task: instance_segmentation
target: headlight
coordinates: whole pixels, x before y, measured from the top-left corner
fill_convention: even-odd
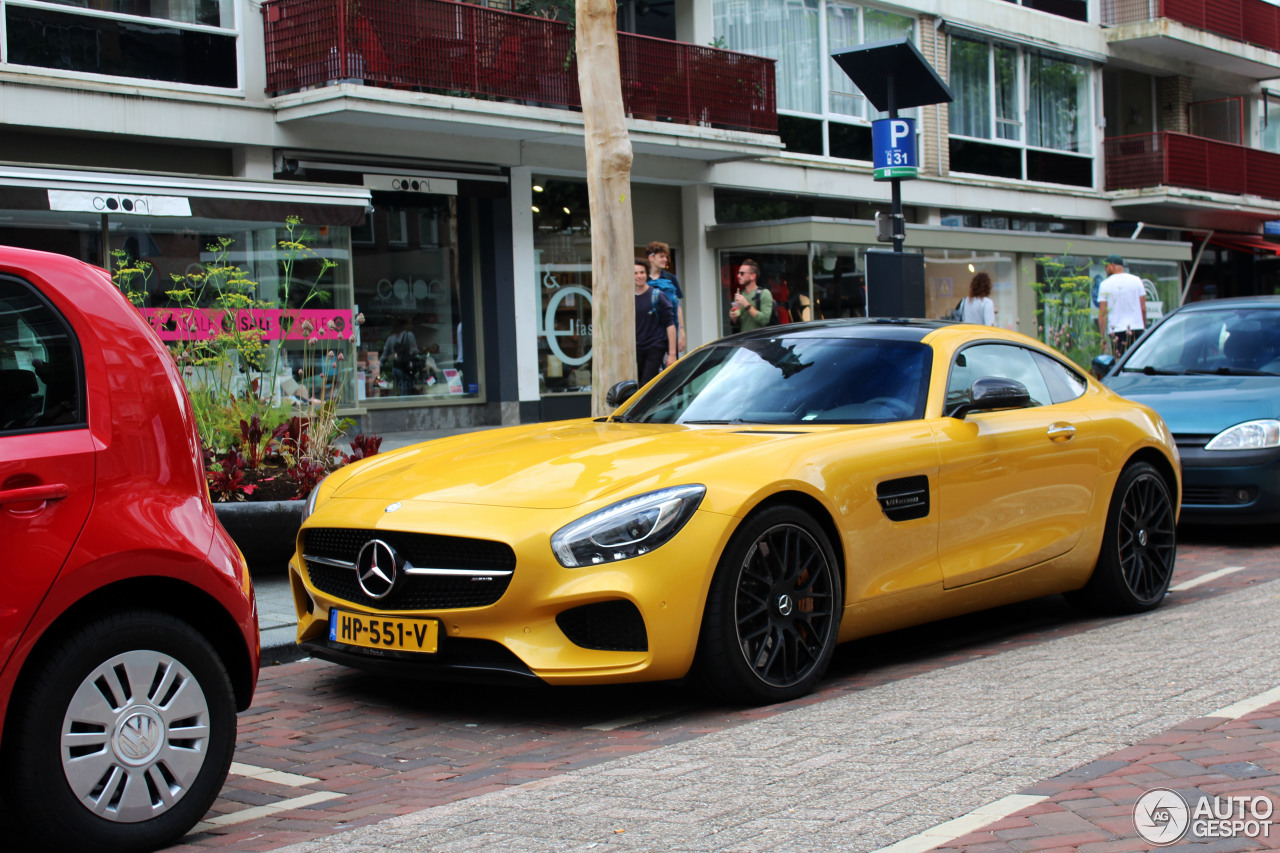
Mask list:
[[[591,514],[560,529],[551,537],[551,545],[558,561],[567,569],[627,559],[648,553],[671,539],[690,519],[705,494],[705,486],[688,485],[664,489],[625,500]]]
[[[305,521],[314,511],[319,493],[328,475],[324,476],[311,491],[306,499],[302,512],[301,521]]]
[[[1222,432],[1212,439],[1204,448],[1210,451],[1255,450],[1280,446],[1280,421],[1267,419],[1247,422],[1236,425]]]

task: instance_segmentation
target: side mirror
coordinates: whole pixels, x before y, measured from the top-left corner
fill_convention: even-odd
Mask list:
[[[970,411],[1027,407],[1030,403],[1030,396],[1025,386],[1014,380],[998,377],[985,377],[977,380],[971,385],[968,401],[960,403],[948,413],[948,417],[963,419]]]
[[[638,383],[634,380],[624,380],[615,384],[609,388],[606,394],[606,404],[611,407],[615,408],[623,404],[633,396],[638,389]]]
[[[1108,354],[1101,354],[1092,358],[1091,367],[1091,373],[1095,378],[1100,379],[1106,375],[1112,370],[1116,363],[1115,356]]]

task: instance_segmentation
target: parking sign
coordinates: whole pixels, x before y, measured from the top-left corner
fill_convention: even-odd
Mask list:
[[[915,122],[912,118],[889,118],[874,121],[872,125],[874,179],[878,181],[897,179],[915,179],[918,175]]]

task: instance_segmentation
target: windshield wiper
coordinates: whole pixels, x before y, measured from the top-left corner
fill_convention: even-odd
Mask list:
[[[682,424],[705,425],[731,425],[755,423],[738,418],[726,420],[709,419],[703,420],[692,420],[678,421]]]
[[[1124,367],[1120,372],[1139,372],[1145,375],[1184,375],[1187,371],[1158,368],[1151,365],[1146,365],[1141,368]]]
[[[1273,372],[1244,368],[1234,368],[1225,366],[1221,366],[1211,370],[1188,370],[1186,373],[1200,375],[1235,375],[1258,376],[1275,376],[1280,375]]]

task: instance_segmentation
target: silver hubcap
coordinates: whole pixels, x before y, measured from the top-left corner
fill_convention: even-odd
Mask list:
[[[207,757],[210,732],[210,708],[198,681],[182,663],[158,651],[138,650],[114,656],[90,672],[77,689],[65,713],[61,731],[60,756],[65,777],[75,796],[93,813],[110,821],[131,823],[151,819],[173,807],[192,786]]]

